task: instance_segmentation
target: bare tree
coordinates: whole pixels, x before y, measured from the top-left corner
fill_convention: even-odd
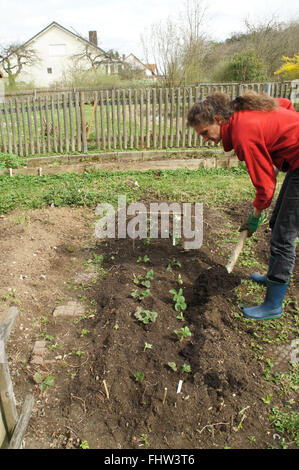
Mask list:
[[[185,4],[185,8],[182,12],[181,17],[181,35],[183,42],[182,61],[184,72],[184,80],[185,84],[196,83],[202,78],[203,72],[203,63],[209,49],[209,45],[205,31],[207,29],[208,21],[208,7],[203,1],[193,0],[186,0]]]
[[[171,18],[167,18],[167,20],[151,26],[148,36],[143,35],[142,39],[146,55],[146,61],[148,62],[152,61],[148,58],[151,56],[156,65],[158,75],[163,79],[165,86],[171,86],[175,84],[179,84],[181,79],[180,60],[180,52],[181,46],[177,29]],[[149,48],[149,43],[150,45],[150,51]]]
[[[206,47],[206,43],[205,36],[203,32],[206,25],[206,16],[207,8],[203,0],[185,0],[184,9],[179,13],[178,17],[169,17],[165,20],[151,26],[150,30],[141,37],[141,39],[147,62],[154,61],[157,67],[158,75],[162,78],[164,85],[169,87],[182,85],[199,78],[200,70],[200,66]]]
[[[207,14],[208,10],[207,4],[202,1],[196,0],[185,0],[184,6],[184,10],[180,13],[181,23],[181,34],[183,38],[188,44],[199,41],[197,39],[202,39],[204,35],[204,27],[208,22]]]
[[[2,46],[0,49],[0,57],[1,63],[3,70],[7,73],[9,81],[9,86],[14,87],[17,78],[25,66],[29,66],[34,65],[40,61],[34,49],[27,46],[15,43],[7,46]]]
[[[77,64],[82,64],[82,62],[87,62],[92,69],[97,69],[101,64],[106,63],[109,58],[105,52],[100,50],[96,50],[96,48],[88,44],[86,44],[82,51],[77,54],[74,54],[72,57],[76,65]]]

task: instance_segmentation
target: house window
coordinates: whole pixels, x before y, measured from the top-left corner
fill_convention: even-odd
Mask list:
[[[48,74],[52,74],[52,68],[48,67],[50,68],[47,68],[47,72]]]
[[[55,57],[65,56],[66,54],[66,44],[50,44],[49,47],[49,54],[51,57]]]

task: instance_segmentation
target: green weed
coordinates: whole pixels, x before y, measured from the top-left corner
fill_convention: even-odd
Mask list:
[[[282,411],[277,407],[273,407],[271,411],[271,415],[269,416],[269,420],[272,421],[276,429],[279,433],[284,434],[291,440],[294,441],[297,446],[299,446],[299,413],[296,411],[286,412]]]
[[[52,386],[54,385],[55,377],[53,376],[47,376],[44,380],[40,373],[36,373],[34,376],[34,379],[37,384],[39,384],[41,393],[44,393],[47,389],[47,388]]]
[[[142,382],[144,378],[144,373],[142,372],[136,372],[135,374],[134,372],[134,377],[136,382],[142,383]]]

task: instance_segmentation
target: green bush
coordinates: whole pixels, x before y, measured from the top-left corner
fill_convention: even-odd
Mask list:
[[[255,53],[254,51],[244,51],[240,53],[236,53],[227,61],[222,62],[215,75],[215,79],[221,81],[229,81],[244,82],[263,81],[268,79],[264,71],[264,68],[262,63]]]

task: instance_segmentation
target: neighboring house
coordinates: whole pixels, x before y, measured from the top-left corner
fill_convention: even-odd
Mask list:
[[[118,73],[119,69],[124,67],[124,58],[121,60],[113,59],[103,50],[97,44],[97,31],[89,31],[89,40],[84,39],[79,35],[72,32],[55,22],[53,22],[22,45],[22,48],[26,47],[34,51],[38,60],[34,64],[24,66],[16,80],[27,82],[34,82],[36,87],[44,87],[49,85],[62,79],[65,73],[76,64],[84,69],[97,68],[101,68],[103,72],[109,74]],[[125,60],[126,63],[134,65],[139,64],[139,67],[143,67],[147,75],[153,76],[150,66],[142,64],[132,53]]]
[[[127,57],[123,56],[123,61],[129,65],[134,68],[139,69],[145,73],[146,77],[151,78],[154,80],[157,78],[157,69],[155,64],[145,64],[138,59],[135,55],[131,53]]]

